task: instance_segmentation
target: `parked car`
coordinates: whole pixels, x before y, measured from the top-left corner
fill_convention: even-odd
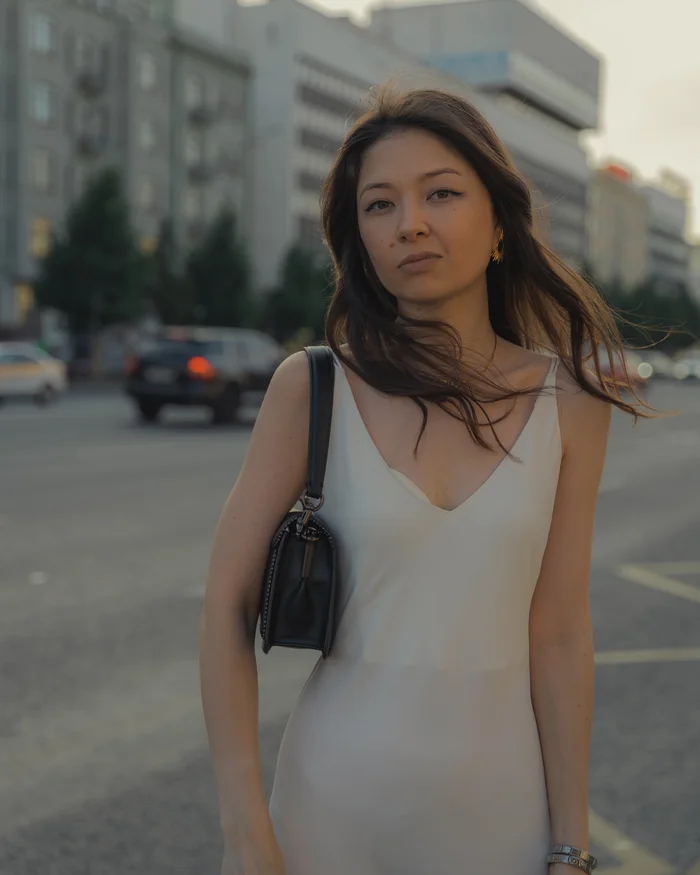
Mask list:
[[[39,405],[45,405],[54,400],[66,390],[68,384],[65,364],[32,344],[23,342],[0,343],[0,402],[8,400],[32,400]]]
[[[210,409],[214,423],[234,422],[243,403],[265,391],[275,370],[287,354],[271,337],[257,331],[242,329],[181,327],[167,329],[151,348],[130,360],[127,369],[126,391],[136,405],[140,418],[147,423],[156,421],[165,405],[196,406]]]

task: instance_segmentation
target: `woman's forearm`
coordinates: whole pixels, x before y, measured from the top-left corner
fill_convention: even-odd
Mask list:
[[[585,626],[563,643],[533,643],[530,649],[531,693],[542,749],[548,795],[553,843],[572,844],[587,850],[588,844],[588,766],[593,705],[594,669],[592,632]]]
[[[270,828],[262,776],[258,732],[258,681],[253,636],[241,619],[239,625],[229,618],[213,617],[204,612],[200,622],[200,670],[202,702],[219,797],[221,824],[225,837],[234,842],[260,839]]]

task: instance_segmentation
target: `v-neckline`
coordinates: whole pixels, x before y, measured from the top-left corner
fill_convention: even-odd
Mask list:
[[[545,391],[549,386],[551,376],[555,370],[556,358],[552,360],[530,413],[510,448],[508,454],[503,456],[484,481],[465,498],[453,508],[445,508],[434,503],[421,488],[407,475],[388,464],[368,430],[358,406],[344,366],[337,356],[334,356],[337,367],[341,370],[344,387],[349,396],[350,404],[361,431],[373,454],[390,475],[394,481],[402,485],[415,499],[420,500],[433,510],[445,515],[453,515],[471,503],[494,479],[506,460],[515,454],[529,432],[531,424],[535,418]]]

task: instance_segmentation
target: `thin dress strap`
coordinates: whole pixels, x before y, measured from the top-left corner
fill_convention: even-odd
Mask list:
[[[552,360],[549,367],[544,384],[546,388],[552,387],[556,387],[556,377],[560,360],[559,356],[552,356]]]

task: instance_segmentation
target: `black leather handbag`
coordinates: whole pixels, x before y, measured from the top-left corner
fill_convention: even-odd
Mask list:
[[[334,387],[334,361],[330,348],[317,346],[306,348],[310,371],[310,408],[307,479],[305,491],[300,498],[301,510],[293,510],[283,520],[272,541],[261,593],[260,626],[263,653],[268,653],[273,646],[320,650],[324,658],[330,653],[335,632],[337,592],[337,555],[335,538],[317,514],[324,502],[323,487],[331,428]]]

